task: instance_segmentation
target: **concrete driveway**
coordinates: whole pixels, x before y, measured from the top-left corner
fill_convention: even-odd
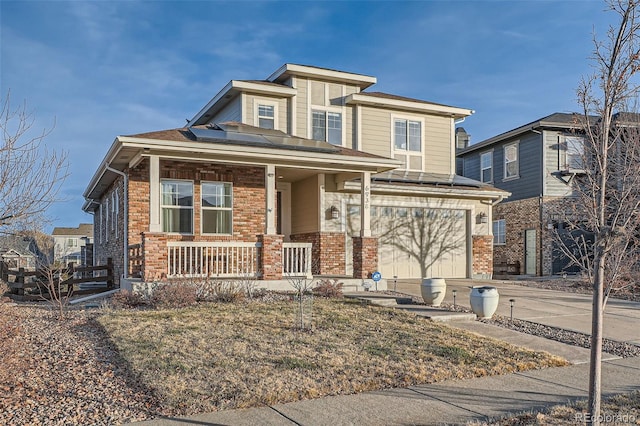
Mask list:
[[[456,303],[469,308],[470,287],[476,285],[488,285],[497,287],[500,295],[500,300],[497,315],[510,316],[510,304],[509,299],[515,299],[513,312],[514,318],[525,320],[561,328],[591,334],[591,295],[578,294],[523,286],[517,282],[497,280],[485,281],[462,279],[447,279],[447,292],[444,303],[453,303],[452,289],[457,289]],[[604,336],[610,339],[627,342],[640,345],[640,303],[615,299],[610,298],[605,309]],[[420,297],[420,280],[400,280],[396,283],[398,291]],[[394,289],[391,282],[389,288]]]

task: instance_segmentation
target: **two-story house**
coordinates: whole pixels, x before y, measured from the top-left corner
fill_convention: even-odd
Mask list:
[[[377,82],[373,76],[287,63],[264,80],[232,80],[183,127],[116,138],[85,191],[84,210],[94,214],[96,263],[113,257],[117,275],[150,279],[191,275],[230,277],[249,274],[264,280],[279,280],[285,275],[307,274],[365,278],[379,270],[385,279],[429,276],[490,278],[492,270],[491,205],[509,194],[490,185],[455,175],[455,124],[474,111],[366,90]]]
[[[54,260],[64,264],[73,263],[77,265],[91,264],[91,260],[87,261],[83,255],[87,246],[93,244],[94,225],[83,223],[76,227],[55,227],[52,232],[54,247]]]
[[[583,172],[584,145],[575,115],[563,113],[555,113],[462,149],[458,153],[458,172],[466,177],[491,184],[512,194],[507,201],[495,206],[493,211],[494,259],[495,272],[535,275],[546,275],[576,271],[577,267],[571,265],[558,247],[552,231],[556,229],[562,233],[563,224],[555,219],[558,211],[568,211],[574,208],[575,202],[572,180]]]

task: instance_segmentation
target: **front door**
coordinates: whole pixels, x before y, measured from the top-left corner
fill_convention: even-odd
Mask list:
[[[536,229],[530,229],[525,231],[525,274],[530,275],[536,275],[537,258],[536,239]]]

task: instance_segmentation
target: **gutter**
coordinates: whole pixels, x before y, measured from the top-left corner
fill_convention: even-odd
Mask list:
[[[119,175],[123,177],[123,206],[124,204],[123,213],[124,216],[123,223],[123,279],[127,279],[128,277],[129,258],[128,253],[128,175],[118,170],[111,167],[105,163],[104,164],[105,170],[110,171]]]

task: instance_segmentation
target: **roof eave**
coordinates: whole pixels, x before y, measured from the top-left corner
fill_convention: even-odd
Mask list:
[[[345,104],[354,104],[389,107],[420,112],[424,112],[442,116],[451,117],[455,119],[464,118],[471,115],[476,111],[469,109],[426,103],[403,100],[390,99],[373,96],[369,96],[365,93],[356,93],[346,97]]]
[[[269,76],[266,80],[275,82],[284,80],[284,77],[292,75],[310,77],[318,77],[326,80],[348,82],[356,85],[363,90],[377,83],[376,77],[353,73],[343,71],[331,70],[302,65],[292,64],[286,63]]]

